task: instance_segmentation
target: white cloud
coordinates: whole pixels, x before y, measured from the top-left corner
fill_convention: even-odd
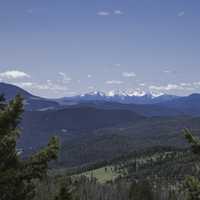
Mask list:
[[[97,14],[97,15],[102,16],[109,16],[110,14],[110,12],[106,11],[99,11]]]
[[[20,82],[15,84],[17,84],[17,85],[21,87],[24,87],[27,88],[25,87],[29,88],[33,86],[33,82]]]
[[[185,15],[185,11],[181,11],[176,15],[179,17],[181,17]]]
[[[95,87],[93,86],[89,86],[88,89],[90,90],[94,90]]]
[[[190,83],[181,83],[179,84],[183,87],[192,86],[192,84]]]
[[[163,91],[178,90],[186,90],[191,91],[197,89],[199,89],[200,87],[200,82],[181,82],[183,83],[174,84],[170,84],[163,86],[158,86],[154,85],[150,86],[149,87],[150,90],[159,91]]]
[[[52,90],[61,91],[65,91],[69,89],[66,87],[66,86],[62,84],[56,83],[50,80],[47,80],[46,83],[39,85],[37,83],[37,87],[41,88],[40,87],[42,88],[40,89],[47,90]]]
[[[113,14],[114,13],[116,15],[123,15],[125,13],[120,10],[114,10]]]
[[[30,75],[22,71],[14,70],[10,70],[0,73],[0,78],[3,79],[17,79],[30,78]]]
[[[73,91],[68,91],[66,94],[66,96],[74,96],[78,95],[78,93]]]
[[[130,78],[131,77],[135,77],[137,75],[133,72],[124,72],[121,74],[125,77]]]
[[[169,70],[165,70],[162,72],[167,73],[171,73],[171,71]]]
[[[87,75],[88,78],[92,78],[92,75],[90,74]]]
[[[122,65],[118,63],[113,65],[116,67],[120,67]]]
[[[125,13],[120,10],[108,11],[103,10],[105,11],[101,11],[97,12],[97,15],[101,16],[105,16],[116,15],[122,15]]]
[[[42,90],[57,91],[66,91],[69,89],[66,86],[59,84],[52,82],[54,81],[48,80],[47,81],[43,83],[31,82],[21,82],[13,83],[16,85],[23,88],[31,90]]]
[[[63,72],[59,72],[59,76],[60,75],[62,79],[62,83],[64,84],[69,83],[72,79],[69,77]]]
[[[166,91],[173,90],[181,90],[185,88],[181,86],[176,84],[169,84],[165,86],[155,86],[153,85],[148,88],[151,90],[161,90],[159,91],[166,90]]]
[[[192,84],[195,86],[200,87],[200,82],[193,82]]]
[[[191,91],[197,89],[199,89],[200,87],[200,82],[181,82],[183,83],[173,84],[169,84],[165,86],[155,86],[153,85],[148,88],[151,90],[163,91],[178,90],[186,90]]]
[[[123,82],[124,81],[114,80],[109,80],[105,82],[107,83],[105,84],[122,84]]]
[[[143,83],[138,84],[143,87],[146,86],[146,85],[147,84]]]

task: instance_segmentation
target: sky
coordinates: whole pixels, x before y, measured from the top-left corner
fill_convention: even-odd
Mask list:
[[[15,84],[27,90],[36,95],[53,98],[76,95],[98,90],[108,93],[121,90],[126,91],[164,93],[182,95],[200,92],[200,0],[194,0],[16,0],[0,0],[0,81]]]

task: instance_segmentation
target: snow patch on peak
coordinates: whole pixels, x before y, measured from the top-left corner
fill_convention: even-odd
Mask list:
[[[119,91],[112,90],[108,92],[107,95],[107,96],[111,97],[118,96],[128,96],[130,97],[137,96],[139,97],[144,96],[147,94],[143,91],[139,90],[131,90],[123,91],[119,90]]]
[[[152,91],[147,93],[147,92],[144,91],[139,89],[131,89],[127,90],[111,90],[105,93],[103,92],[97,91],[93,91],[85,94],[79,95],[82,97],[96,97],[94,96],[103,97],[111,98],[114,97],[146,97],[144,96],[151,98],[151,99],[156,98],[160,96],[163,96],[164,94],[165,93],[156,92],[152,92]]]
[[[153,92],[151,91],[150,93],[153,99],[154,98],[155,98],[165,95],[164,93],[160,92]]]
[[[103,92],[97,91],[93,91],[85,94],[80,95],[83,97],[86,96],[105,96],[107,95]]]
[[[115,96],[115,92],[116,91],[112,90],[108,92],[107,95],[107,96],[111,97]]]
[[[139,90],[134,90],[136,91],[132,90],[128,90],[130,91],[127,91],[128,96],[138,96],[139,97],[147,95],[146,94],[146,92]]]

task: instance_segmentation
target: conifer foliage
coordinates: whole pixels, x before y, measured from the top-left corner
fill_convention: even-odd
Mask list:
[[[184,186],[184,187],[187,192],[187,200],[200,200],[200,177],[198,173],[197,176],[198,177],[189,176],[185,179]],[[191,131],[187,129],[185,129],[184,132],[185,137],[188,142],[191,146],[191,149],[194,154],[198,155],[199,159],[200,157],[200,139],[192,135]]]
[[[18,94],[13,100],[6,104],[4,97],[0,95],[0,200],[30,200],[34,198],[35,194],[35,189],[34,182],[39,179],[42,179],[45,175],[47,171],[48,167],[48,162],[57,158],[58,153],[59,149],[59,140],[55,137],[50,140],[47,146],[34,155],[29,158],[25,160],[20,157],[20,152],[16,148],[17,141],[20,136],[20,131],[19,126],[21,118],[23,111],[23,99]]]
[[[68,186],[65,186],[61,187],[58,197],[57,195],[55,198],[55,200],[72,200],[72,195],[68,188],[66,187]]]

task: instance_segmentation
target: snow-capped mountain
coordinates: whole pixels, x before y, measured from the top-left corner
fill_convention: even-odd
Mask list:
[[[65,101],[74,101],[78,102],[85,101],[101,101],[116,102],[128,104],[134,103],[135,104],[151,104],[158,103],[166,101],[169,101],[178,98],[177,96],[160,93],[151,92],[147,93],[143,91],[131,90],[123,91],[119,90],[121,91],[110,91],[106,93],[105,92],[95,91],[80,95],[79,95],[72,97],[66,97],[62,99]]]

